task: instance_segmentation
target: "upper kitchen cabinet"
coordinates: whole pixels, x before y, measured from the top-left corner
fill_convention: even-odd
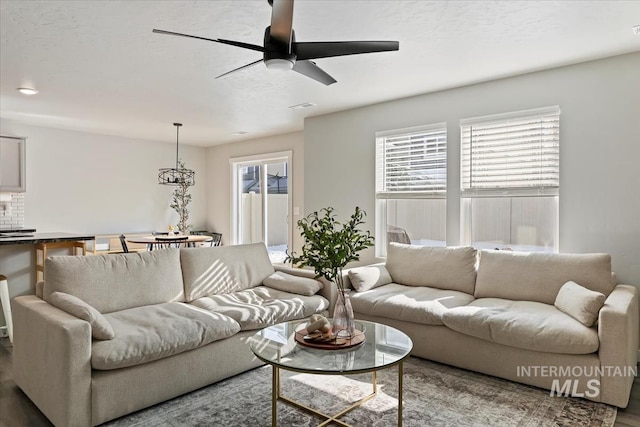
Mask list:
[[[0,136],[0,192],[26,192],[26,138],[4,136]]]

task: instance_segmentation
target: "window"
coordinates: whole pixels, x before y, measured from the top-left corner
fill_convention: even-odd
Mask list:
[[[559,123],[560,111],[558,106],[487,117],[461,120],[461,137],[462,243],[472,245],[478,248],[492,248],[550,252],[557,251],[558,245],[559,148]]]
[[[423,127],[376,133],[376,256],[385,257],[387,243],[394,241],[419,245],[445,246],[446,196],[446,145],[447,141],[446,122]]]

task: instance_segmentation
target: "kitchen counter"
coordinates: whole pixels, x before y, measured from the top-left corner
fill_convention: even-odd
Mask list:
[[[14,233],[18,232],[27,233],[35,233],[37,229],[33,228],[17,227],[10,228],[12,227],[3,226],[5,227],[0,227],[0,233]]]
[[[44,279],[45,273],[45,261],[49,255],[60,255],[64,254],[81,255],[87,255],[87,241],[92,241],[95,249],[95,235],[89,235],[58,232],[44,233],[31,232],[26,229],[14,230],[10,232],[4,230],[0,231],[0,273],[8,279],[4,283],[7,288],[5,292],[0,292],[0,302],[2,306],[2,319],[7,327],[10,338],[12,331],[12,326],[10,298],[20,295],[35,293],[35,283]]]
[[[19,232],[4,232],[0,232],[0,245],[38,244],[45,244],[66,242],[83,241],[96,240],[94,235],[75,234],[58,232],[50,233],[32,233],[23,231]]]

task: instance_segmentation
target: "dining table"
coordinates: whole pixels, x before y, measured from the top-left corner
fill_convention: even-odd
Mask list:
[[[182,246],[187,247],[194,247],[198,243],[209,242],[213,240],[213,237],[208,235],[154,235],[150,236],[143,236],[127,237],[126,241],[131,243],[146,244],[149,251],[160,248],[173,247],[178,247]]]

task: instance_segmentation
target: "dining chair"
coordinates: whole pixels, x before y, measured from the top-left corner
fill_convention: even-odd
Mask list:
[[[119,237],[123,252],[125,253],[129,253],[129,250],[127,245],[126,238],[124,234],[123,234],[119,236]]]
[[[221,246],[222,244],[222,235],[223,234],[219,233],[211,232],[213,233],[208,233],[212,238],[213,239],[209,242],[211,247],[217,246]]]
[[[175,237],[177,238],[171,240],[169,246],[172,247],[181,247],[184,243],[185,247],[187,244],[188,236],[182,236],[180,237]]]
[[[220,233],[205,231],[194,231],[190,234],[198,235],[211,236],[212,240],[206,242],[195,244],[195,243],[191,245],[195,246],[212,246],[210,247],[217,246],[221,246],[222,244],[222,234]]]
[[[156,243],[152,244],[157,249],[163,248],[178,247],[182,246],[188,240],[188,236],[176,236],[160,235],[156,235]]]

